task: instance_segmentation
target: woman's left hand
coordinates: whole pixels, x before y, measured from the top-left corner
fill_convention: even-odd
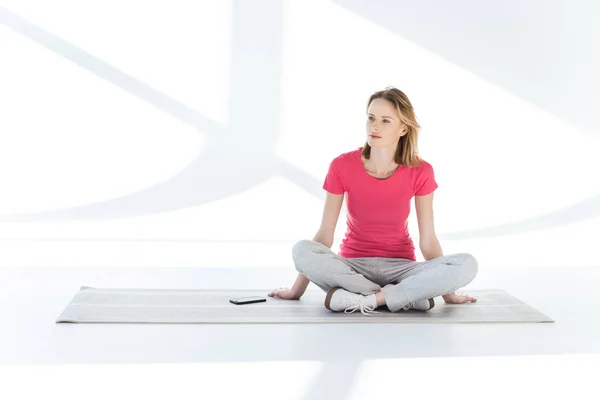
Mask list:
[[[460,304],[472,302],[476,302],[478,300],[477,299],[471,296],[467,295],[463,293],[457,292],[458,293],[453,293],[445,295],[442,296],[445,302],[445,303],[452,304]]]

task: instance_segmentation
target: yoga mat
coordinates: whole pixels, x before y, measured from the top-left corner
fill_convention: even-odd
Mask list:
[[[459,305],[445,304],[441,297],[435,298],[436,306],[428,312],[410,311],[391,312],[385,307],[378,308],[379,314],[363,315],[358,311],[354,313],[337,313],[327,310],[324,306],[325,292],[308,290],[300,300],[285,300],[267,297],[268,290],[210,290],[99,288],[82,286],[58,318],[55,323],[145,323],[168,324],[259,324],[342,323],[488,323],[511,322],[553,322],[555,321],[502,290],[469,290],[469,294],[477,298],[478,302]],[[267,302],[242,305],[230,304],[229,299],[250,296],[261,296],[267,298]]]

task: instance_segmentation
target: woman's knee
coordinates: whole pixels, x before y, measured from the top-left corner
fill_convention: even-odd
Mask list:
[[[478,272],[478,262],[476,258],[472,254],[468,253],[460,253],[456,255],[460,257],[460,266],[461,270],[465,275],[466,278],[469,282],[474,279]]]
[[[310,240],[300,240],[293,245],[292,250],[292,257],[295,261],[302,256],[309,252],[310,252],[310,246],[311,248]]]
[[[301,240],[296,242],[292,248],[292,258],[294,262],[296,269],[300,272],[302,272],[302,265],[304,265],[307,258],[309,258],[314,251],[315,242],[311,240]]]

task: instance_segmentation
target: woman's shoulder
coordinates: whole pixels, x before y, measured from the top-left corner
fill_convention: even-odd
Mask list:
[[[420,157],[419,157],[417,161],[417,165],[413,167],[411,167],[418,171],[428,170],[432,170],[433,168],[432,164]]]
[[[345,152],[340,154],[333,159],[332,162],[338,165],[341,165],[351,163],[357,158],[355,157],[360,157],[361,153],[361,148],[354,150]]]

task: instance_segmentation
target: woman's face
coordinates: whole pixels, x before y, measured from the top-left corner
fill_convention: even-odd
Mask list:
[[[366,127],[368,144],[372,147],[392,147],[397,145],[400,137],[406,134],[407,125],[401,122],[399,116],[392,103],[382,98],[377,98],[370,103],[367,112],[367,118]]]

